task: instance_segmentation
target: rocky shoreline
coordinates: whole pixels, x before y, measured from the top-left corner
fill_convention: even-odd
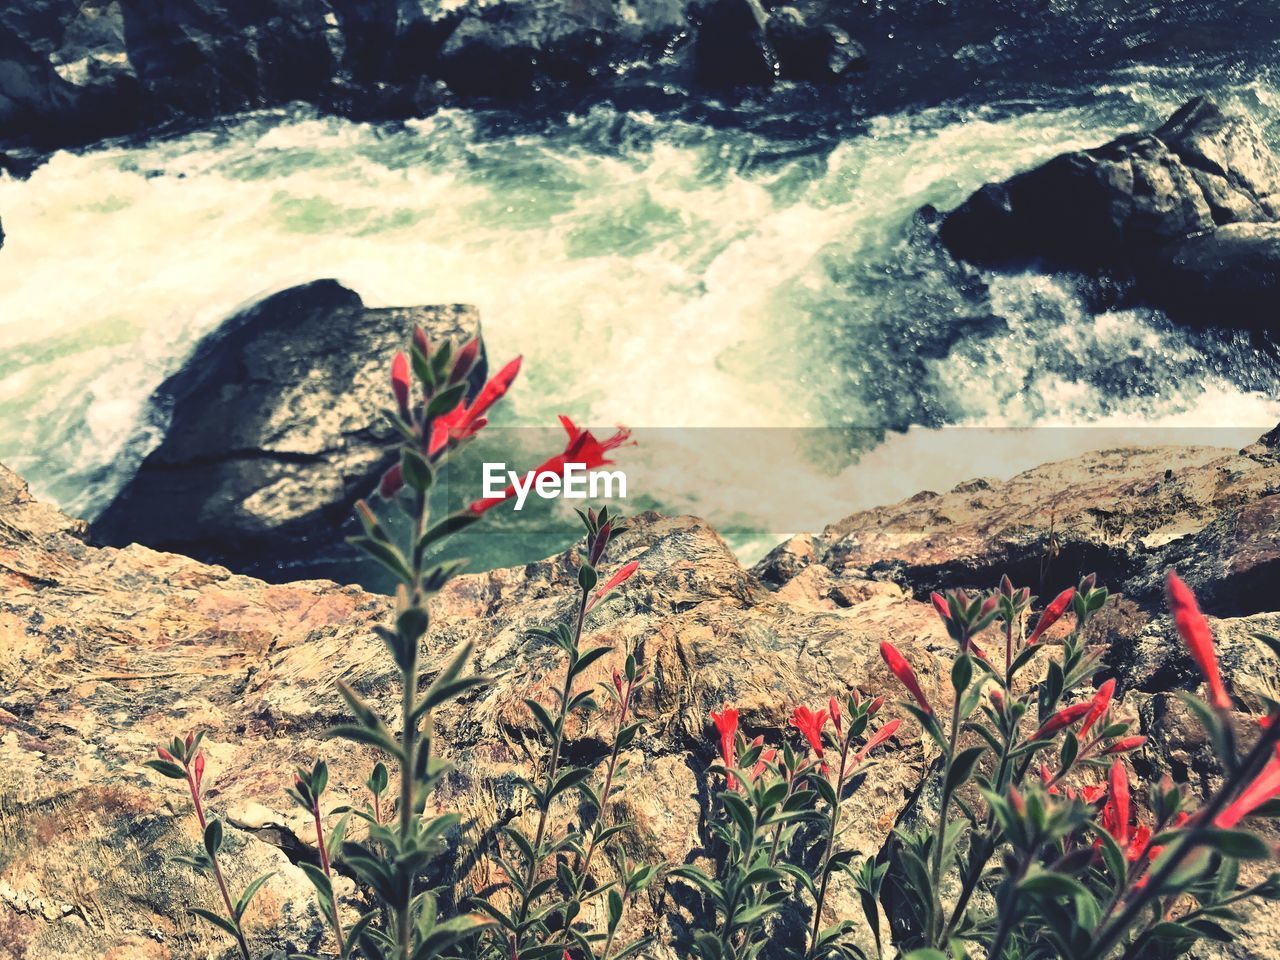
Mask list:
[[[70,957],[217,957],[221,944],[185,914],[206,896],[183,867],[166,861],[172,843],[193,844],[178,798],[140,765],[158,739],[178,728],[207,729],[208,804],[227,816],[236,882],[269,868],[277,871],[260,898],[252,928],[305,950],[323,931],[298,862],[315,856],[307,826],[284,795],[285,770],[319,756],[328,758],[339,799],[349,799],[367,774],[368,757],[322,739],[323,730],[344,712],[332,683],[339,677],[379,704],[393,695],[384,650],[371,630],[388,615],[388,600],[324,580],[274,585],[145,547],[95,548],[85,542],[85,525],[33,500],[16,474],[0,471],[0,828],[0,943],[24,943],[24,960]],[[782,734],[790,705],[838,691],[814,689],[814,677],[833,677],[868,694],[892,690],[877,644],[888,638],[915,662],[930,696],[945,698],[938,657],[951,643],[921,593],[934,586],[985,586],[1004,568],[1043,595],[1095,565],[1120,600],[1093,629],[1120,684],[1122,710],[1138,718],[1151,743],[1133,759],[1141,777],[1170,774],[1199,788],[1212,783],[1214,757],[1174,691],[1195,686],[1195,674],[1153,592],[1152,576],[1172,562],[1206,594],[1226,671],[1246,690],[1263,663],[1251,633],[1280,633],[1280,555],[1273,522],[1280,505],[1280,456],[1274,432],[1243,451],[1188,447],[1105,451],[1035,469],[1005,482],[977,480],[846,518],[819,534],[788,541],[754,570],[744,570],[714,531],[696,519],[642,515],[620,541],[616,559],[642,565],[619,605],[601,617],[594,639],[634,647],[656,677],[639,709],[647,724],[622,801],[650,858],[676,863],[697,857],[702,843],[708,710],[733,701],[751,733]],[[520,743],[529,722],[522,703],[553,669],[554,655],[521,631],[562,613],[572,579],[565,554],[535,564],[460,577],[437,599],[427,655],[436,661],[461,640],[476,642],[479,669],[496,682],[441,715],[439,737],[459,766],[445,795],[476,821],[441,880],[484,884],[483,866],[468,857],[490,826],[521,815],[512,778],[526,761]],[[874,854],[920,789],[918,732],[904,730],[860,794],[850,845]],[[676,889],[657,885],[633,919],[661,936],[653,957],[676,957],[688,905]],[[1275,957],[1280,912],[1262,905],[1248,921],[1245,938],[1217,947],[1216,957]],[[598,759],[591,729],[573,735],[585,763]],[[339,894],[354,909],[352,882],[340,877]],[[614,665],[607,657],[591,669],[602,680]]]

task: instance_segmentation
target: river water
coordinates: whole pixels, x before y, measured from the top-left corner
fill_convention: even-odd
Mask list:
[[[1205,74],[1193,65],[1164,63],[1115,69],[1075,90],[977,103],[944,99],[876,114],[838,105],[816,124],[776,109],[766,122],[714,122],[705,116],[596,105],[550,119],[454,109],[406,124],[368,125],[291,109],[235,117],[184,135],[57,154],[28,180],[0,179],[0,211],[8,237],[0,267],[0,460],[28,477],[37,493],[84,517],[100,511],[146,453],[136,434],[150,392],[223,317],[266,292],[319,277],[335,276],[375,306],[467,301],[479,304],[492,356],[525,354],[527,376],[499,422],[545,426],[563,411],[586,423],[659,428],[850,427],[862,439],[833,441],[836,451],[803,447],[815,494],[812,523],[979,473],[1005,475],[1048,457],[1135,436],[1162,441],[1186,427],[1215,428],[1222,443],[1235,444],[1280,421],[1280,369],[1271,353],[1236,334],[1188,332],[1149,309],[1090,314],[1069,280],[1030,274],[992,278],[992,305],[1002,323],[968,326],[968,308],[930,254],[908,241],[913,212],[923,204],[954,205],[976,187],[1061,152],[1155,124],[1191,95],[1207,92],[1254,117],[1280,147],[1280,85],[1256,69]],[[1006,435],[987,447],[967,441],[940,455],[934,430],[953,427],[1107,426],[1106,432]],[[695,473],[645,495],[651,505],[716,513]],[[806,521],[755,517],[749,504],[733,504],[744,552]]]

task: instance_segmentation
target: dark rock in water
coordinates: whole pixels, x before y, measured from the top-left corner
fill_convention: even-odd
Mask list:
[[[387,406],[389,356],[406,343],[414,324],[422,324],[433,339],[469,338],[479,329],[475,308],[462,306],[368,309],[354,292],[331,280],[321,280],[270,296],[235,315],[202,342],[184,366],[157,390],[151,405],[166,420],[163,442],[145,458],[137,473],[93,525],[96,541],[116,546],[136,542],[242,568],[295,558],[340,541],[339,527],[348,520],[354,499],[368,494],[387,465],[394,436],[379,412]],[[483,381],[486,365],[481,361],[472,375],[474,386]]]
[[[1255,124],[1247,117],[1225,114],[1211,101],[1197,97],[1152,132],[1123,136],[1099,148],[1064,154],[1000,184],[987,184],[944,218],[938,236],[949,251],[960,259],[997,268],[1041,267],[1134,277],[1139,298],[1166,307],[1182,319],[1225,325],[1249,324],[1275,315],[1278,247],[1271,225],[1280,219],[1280,166]]]
[[[82,144],[166,123],[196,121],[229,112],[301,101],[361,118],[400,118],[428,113],[441,102],[436,83],[446,81],[457,95],[521,99],[546,86],[606,82],[618,75],[615,66],[662,51],[688,28],[686,0],[655,0],[623,5],[609,0],[524,0],[403,3],[398,0],[137,0],[26,0],[0,8],[0,143],[48,149]]]
[[[812,24],[796,6],[777,7],[770,12],[767,28],[768,41],[777,57],[781,76],[785,79],[822,83],[838,80],[865,69],[867,65],[866,52],[847,32],[834,24],[824,23]]]
[[[1191,318],[1210,325],[1278,330],[1280,322],[1280,223],[1233,223],[1201,236],[1190,238],[1158,253],[1144,269],[1145,284],[1151,299],[1175,316]]]
[[[758,0],[713,0],[701,11],[700,22],[694,49],[696,81],[704,87],[722,88],[747,85],[768,85],[777,77],[777,64],[766,34],[767,15]]]

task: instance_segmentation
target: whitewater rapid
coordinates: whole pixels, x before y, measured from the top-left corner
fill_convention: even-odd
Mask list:
[[[696,510],[741,526],[740,544],[831,521],[849,511],[979,475],[1008,475],[1046,459],[1111,443],[1196,441],[1236,447],[1280,420],[1276,363],[1242,338],[1184,331],[1150,310],[1089,314],[1067,279],[1030,275],[993,278],[991,303],[1003,326],[964,337],[937,357],[931,347],[962,310],[949,286],[907,240],[912,213],[923,204],[952,206],[976,187],[1059,153],[1155,123],[1195,92],[1193,76],[1136,71],[1076,102],[995,104],[910,111],[847,125],[839,137],[780,138],[599,106],[561,123],[504,132],[501,117],[450,110],[408,124],[369,125],[292,110],[239,117],[182,137],[56,155],[27,181],[0,178],[0,212],[7,236],[0,263],[0,460],[29,478],[37,493],[84,517],[96,515],[155,440],[139,431],[150,393],[222,318],[265,293],[319,277],[337,277],[374,306],[466,301],[479,305],[492,356],[525,355],[527,376],[499,423],[545,427],[562,411],[585,423],[663,429],[831,427],[833,449],[814,450],[814,433],[779,439],[779,456],[801,466],[785,480],[786,517],[770,515],[760,490],[709,493],[698,468],[656,473],[645,502],[671,510]],[[1217,93],[1225,103],[1247,110],[1273,133],[1280,103],[1273,88],[1254,82]],[[947,445],[936,432],[948,424],[996,431]],[[1092,426],[1076,432],[1006,430],[1035,426]]]

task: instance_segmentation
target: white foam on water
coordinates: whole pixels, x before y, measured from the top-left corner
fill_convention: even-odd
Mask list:
[[[654,427],[881,426],[926,407],[950,421],[993,427],[1094,423],[1141,427],[1203,421],[1256,434],[1280,413],[1263,388],[1239,386],[1226,376],[1193,377],[1198,347],[1150,311],[1119,311],[1092,318],[1066,280],[1028,276],[993,279],[993,307],[1008,329],[959,342],[942,358],[893,366],[917,350],[899,326],[911,311],[946,311],[948,302],[925,283],[918,299],[899,302],[906,222],[920,204],[952,205],[985,180],[1004,177],[1065,149],[1092,145],[1151,122],[1180,99],[1167,77],[1134,76],[1120,89],[1085,106],[1031,109],[999,104],[968,110],[942,108],[871,119],[865,133],[788,161],[754,162],[772,144],[754,135],[598,107],[552,131],[494,133],[475,115],[450,110],[406,125],[381,127],[313,116],[255,115],[169,141],[55,156],[26,182],[0,178],[0,210],[7,234],[0,269],[0,458],[72,512],[93,515],[127,477],[146,445],[129,448],[154,388],[224,316],[268,291],[331,275],[357,290],[371,306],[468,301],[479,305],[492,356],[525,353],[527,374],[501,419],[508,424],[546,425],[563,411],[583,422]],[[1035,444],[1025,439],[980,454],[929,458],[930,431],[889,434],[875,450],[823,456],[802,439],[784,440],[777,454],[802,467],[787,497],[819,526],[846,511],[966,479],[1024,468]],[[651,498],[681,508],[687,504],[776,530],[755,489],[707,491],[691,438],[684,468],[655,483]]]

